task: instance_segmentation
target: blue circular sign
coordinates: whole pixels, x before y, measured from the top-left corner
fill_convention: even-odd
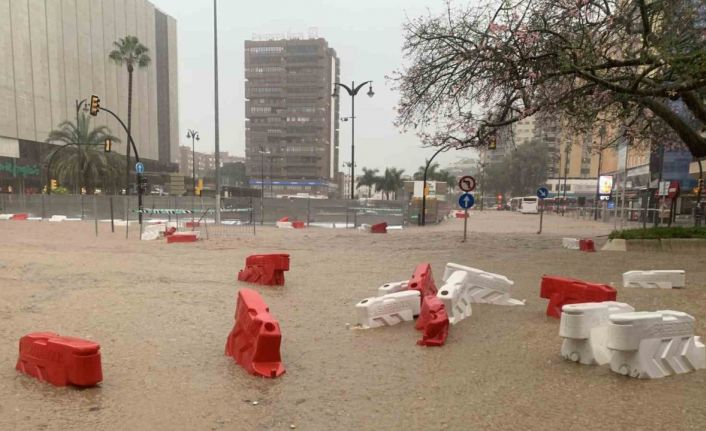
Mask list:
[[[459,206],[464,209],[468,209],[474,206],[475,200],[473,196],[469,193],[464,193],[459,197],[458,202]]]
[[[549,196],[549,192],[547,188],[545,187],[539,187],[537,190],[536,194],[539,199],[545,199]]]
[[[144,164],[141,162],[137,162],[135,166],[135,169],[136,173],[140,174],[144,173]]]

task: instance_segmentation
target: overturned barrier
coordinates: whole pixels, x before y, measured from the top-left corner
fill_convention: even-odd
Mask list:
[[[417,290],[407,290],[388,294],[383,296],[366,298],[357,303],[355,307],[358,323],[362,328],[374,328],[384,326],[391,326],[406,321],[412,321],[414,317],[420,314],[420,292]]]
[[[681,288],[685,287],[685,270],[660,270],[642,271],[636,270],[623,273],[623,287],[630,288],[660,288],[664,289]]]
[[[604,284],[592,283],[580,280],[557,276],[544,275],[541,282],[540,295],[541,298],[549,299],[545,315],[559,319],[561,316],[562,307],[567,304],[573,304],[591,302],[615,301],[617,296],[617,291],[610,286]]]
[[[166,236],[167,243],[182,243],[195,242],[199,239],[200,233],[199,231],[192,231],[194,232],[188,231],[190,232],[175,232],[170,235]]]
[[[67,220],[69,218],[65,215],[51,215],[53,216],[48,219],[49,222],[62,222]]]
[[[585,252],[595,252],[595,245],[593,240],[589,239],[580,239],[579,242],[579,250]]]
[[[15,214],[0,214],[0,220],[11,220],[14,215]]]
[[[453,263],[448,263],[445,268],[444,275],[442,279],[445,283],[455,271],[462,271],[466,273],[466,279],[465,283],[470,287],[470,294],[471,302],[476,303],[486,303],[498,305],[524,305],[523,301],[511,298],[511,292],[514,282],[502,275],[487,272],[482,270]]]
[[[28,219],[29,218],[29,214],[25,213],[20,213],[18,214],[13,214],[10,219],[13,220],[24,221]]]
[[[19,357],[15,368],[23,373],[56,386],[63,386],[72,385],[82,387],[94,386],[103,380],[101,362],[100,345],[91,341],[72,337],[59,336],[58,334],[50,332],[37,332],[21,337],[19,345]]]
[[[244,288],[239,290],[237,300],[234,326],[228,337],[225,349],[225,354],[234,358],[235,361],[249,373],[263,377],[274,378],[282,375],[285,371],[280,355],[281,333],[278,321],[271,316],[268,306],[257,292],[251,289]]]
[[[409,283],[406,279],[405,281],[393,282],[387,283],[379,287],[377,291],[377,296],[383,296],[387,294],[407,290],[409,286]]]
[[[565,359],[587,365],[597,364],[604,365],[610,363],[610,353],[606,343],[608,326],[610,322],[609,318],[611,314],[634,311],[633,307],[624,303],[609,301],[596,303],[596,302],[563,305],[559,333],[563,339],[561,349],[561,355]]]
[[[264,285],[284,285],[285,281],[284,272],[289,270],[290,264],[290,258],[289,254],[265,254],[263,255],[253,255],[246,258],[245,268],[238,273],[238,280],[246,282]]]
[[[424,296],[422,300],[421,308],[419,317],[415,325],[415,328],[422,331],[422,339],[417,341],[417,345],[432,346],[442,346],[445,342],[448,335],[449,327],[449,318],[446,311],[444,303],[437,297],[433,296]]]
[[[445,283],[439,290],[437,297],[443,304],[450,323],[454,325],[464,319],[471,316],[472,312],[472,286],[467,282],[468,272],[459,270],[454,272],[446,279]]]
[[[611,350],[610,369],[620,374],[637,378],[660,378],[673,374],[680,374],[706,368],[706,348],[699,337],[694,335],[694,318],[686,313],[668,310],[652,312],[637,312],[613,314],[609,317],[610,321],[607,332],[607,347]]]
[[[562,238],[562,247],[565,248],[575,250],[579,250],[579,239],[577,238]]]
[[[417,265],[411,279],[408,281],[408,289],[418,291],[420,294],[420,301],[423,296],[434,295],[438,292],[433,278],[431,266],[429,263],[422,263]]]

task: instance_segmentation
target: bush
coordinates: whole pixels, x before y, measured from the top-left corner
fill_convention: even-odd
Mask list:
[[[639,229],[617,230],[610,233],[609,238],[612,239],[642,239],[695,238],[706,238],[706,228],[686,227],[656,227],[658,228]]]

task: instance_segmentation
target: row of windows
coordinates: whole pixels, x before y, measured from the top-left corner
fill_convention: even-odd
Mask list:
[[[254,93],[277,93],[281,92],[281,88],[279,87],[251,87],[250,90]]]
[[[320,92],[322,87],[318,87],[308,86],[306,87],[293,87],[287,88],[287,92],[292,93],[313,93]]]
[[[280,46],[262,46],[260,47],[255,47],[245,48],[245,52],[258,53],[258,54],[265,53],[279,53],[284,51],[284,47]]]
[[[278,66],[265,66],[261,67],[250,67],[245,69],[246,74],[247,73],[281,73],[285,72],[285,68]]]
[[[313,53],[318,51],[318,46],[314,45],[291,45],[287,47],[287,52],[292,53]]]

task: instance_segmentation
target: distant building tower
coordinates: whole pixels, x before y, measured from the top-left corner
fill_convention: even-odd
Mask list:
[[[245,41],[245,106],[246,170],[251,187],[260,187],[264,178],[264,196],[303,193],[322,195],[337,194],[335,179],[338,174],[338,132],[339,110],[338,99],[331,97],[334,82],[338,81],[340,65],[335,52],[323,38],[310,39],[286,39]]]

